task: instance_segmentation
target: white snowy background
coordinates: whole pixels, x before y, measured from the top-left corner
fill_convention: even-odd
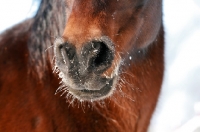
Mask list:
[[[163,5],[163,17],[165,29],[166,34],[165,35],[166,40],[165,51],[165,73],[163,85],[157,109],[151,122],[151,125],[148,132],[200,132],[200,0],[164,0]],[[38,7],[39,0],[0,0],[0,33],[11,26],[33,16]]]

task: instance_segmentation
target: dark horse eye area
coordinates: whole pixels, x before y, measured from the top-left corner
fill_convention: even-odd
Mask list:
[[[55,43],[55,49],[54,47],[56,62],[55,60],[55,65],[59,72],[59,76],[62,80],[62,85],[67,86],[63,89],[68,90],[70,94],[71,94],[75,97],[80,100],[97,100],[105,98],[112,94],[113,90],[114,90],[116,85],[119,66],[117,66],[121,64],[117,64],[115,68],[112,72],[113,72],[111,77],[106,76],[105,77],[103,73],[107,71],[111,66],[113,62],[114,58],[115,49],[113,43],[108,37],[104,36],[99,39],[93,40],[84,45],[81,49],[77,49],[73,44],[66,42],[60,41],[59,43]],[[56,91],[62,91],[60,88]]]

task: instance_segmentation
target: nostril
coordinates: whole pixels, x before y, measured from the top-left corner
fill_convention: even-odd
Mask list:
[[[70,61],[71,60],[74,58],[75,54],[75,49],[74,49],[71,47],[65,47],[65,50],[67,55]]]
[[[76,69],[78,68],[76,67],[78,62],[77,57],[76,50],[75,46],[71,44],[66,42],[67,43],[65,43],[58,45],[58,47],[54,49],[56,49],[55,54],[56,52],[56,62],[57,66],[58,66],[62,69],[66,70],[66,68],[71,69],[69,70]]]
[[[76,54],[75,47],[74,46],[67,43],[63,44],[58,47],[60,49],[61,53],[62,54],[64,59],[67,59],[72,60]]]
[[[94,49],[95,47],[94,51],[96,55],[94,58],[93,63],[95,67],[97,67],[104,64],[108,63],[108,59],[111,57],[109,57],[110,55],[109,51],[110,52],[107,46],[102,42],[97,42],[95,43],[94,44]]]
[[[58,46],[59,49],[62,49],[63,47],[62,43],[61,45]]]
[[[101,72],[99,71],[103,71],[105,70],[112,64],[112,60],[114,59],[113,51],[109,48],[107,44],[103,42],[93,42],[91,43],[92,49],[92,55],[93,56],[89,57],[89,65],[93,67],[92,69],[96,69],[94,70]]]

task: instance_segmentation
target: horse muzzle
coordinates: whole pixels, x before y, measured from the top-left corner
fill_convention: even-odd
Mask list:
[[[117,80],[115,74],[110,77],[104,76],[104,74],[113,64],[115,50],[114,45],[111,40],[107,37],[104,36],[99,39],[94,39],[91,41],[84,44],[83,43],[81,47],[76,46],[76,44],[71,44],[70,42],[58,41],[55,44],[54,50],[55,56],[55,64],[57,68],[58,68],[60,72],[59,75],[62,80],[62,81],[66,86],[67,87],[69,92],[77,98],[81,100],[95,100],[104,98],[111,94],[111,92],[116,81]],[[113,71],[115,71],[114,68]]]

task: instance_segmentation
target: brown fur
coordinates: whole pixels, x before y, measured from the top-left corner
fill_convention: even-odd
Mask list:
[[[31,131],[46,132],[72,132],[76,131],[79,132],[83,131],[88,132],[117,131],[122,132],[146,132],[159,95],[163,74],[163,54],[164,46],[161,7],[161,1],[145,0],[143,2],[132,2],[128,0],[119,0],[119,6],[115,0],[108,1],[104,0],[97,2],[93,0],[75,0],[71,16],[67,19],[65,28],[63,25],[63,19],[60,14],[64,8],[57,10],[61,3],[50,0],[49,1],[43,0],[39,10],[35,18],[28,20],[1,34],[0,39],[0,131],[11,132]],[[69,97],[67,99],[54,94],[59,85],[59,80],[57,75],[52,73],[52,67],[51,60],[53,55],[51,49],[46,53],[43,51],[50,46],[53,42],[49,35],[57,36],[63,32],[62,38],[73,43],[76,47],[80,47],[91,38],[101,36],[103,33],[109,36],[116,46],[116,53],[125,53],[121,55],[125,63],[120,67],[119,80],[116,89],[112,95],[103,101],[89,102],[80,102]],[[116,7],[120,8],[119,13],[115,18],[114,22],[111,16]],[[134,12],[130,12],[129,5],[138,9]],[[41,26],[42,20],[47,23]],[[143,3],[145,8],[140,8]],[[115,58],[116,63],[120,58]],[[129,60],[130,54],[133,59]],[[45,12],[46,17],[45,18],[43,12]],[[54,20],[50,22],[49,18]],[[52,19],[58,17],[59,19]]]

